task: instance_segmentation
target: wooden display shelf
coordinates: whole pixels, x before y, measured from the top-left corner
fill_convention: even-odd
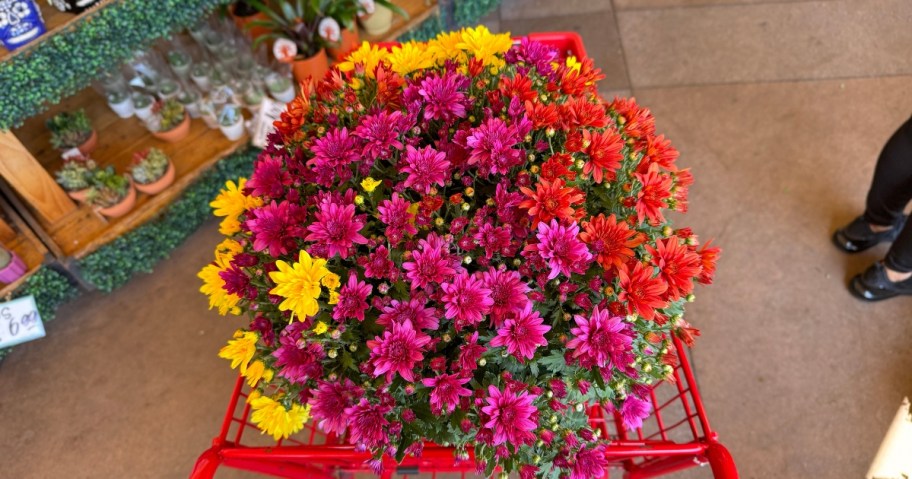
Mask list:
[[[218,129],[210,130],[202,120],[192,120],[190,135],[178,143],[167,143],[152,136],[137,118],[120,119],[109,109],[103,97],[89,87],[81,92],[64,100],[43,114],[31,118],[12,132],[25,147],[49,173],[53,174],[62,164],[61,154],[50,145],[50,134],[44,124],[47,119],[62,111],[73,111],[83,107],[98,135],[98,147],[90,156],[101,166],[113,165],[118,172],[127,172],[134,152],[150,147],[158,147],[171,158],[176,170],[176,180],[169,188],[153,197],[137,192],[137,205],[124,217],[108,219],[84,204],[74,209],[58,220],[52,222],[35,215],[42,230],[52,241],[59,256],[81,258],[127,231],[150,219],[167,206],[204,171],[224,156],[247,142],[246,137],[236,141],[229,141]]]
[[[390,31],[382,35],[368,35],[362,31],[361,41],[378,42],[383,42],[394,41],[400,36],[419,25],[425,20],[439,11],[439,6],[436,0],[393,0],[393,3],[406,11],[409,15],[409,19],[405,19],[398,15],[394,15],[392,27]]]
[[[84,16],[88,15],[97,10],[116,0],[103,0],[91,8],[77,15],[76,14],[63,12],[52,6],[45,0],[36,0],[35,4],[39,6],[46,26],[46,32],[36,39],[12,52],[0,46],[0,62],[5,61],[12,57],[23,53],[38,44],[46,40]]]
[[[3,246],[12,251],[22,259],[27,268],[26,274],[18,280],[9,284],[0,283],[0,301],[16,289],[44,263],[48,255],[48,250],[25,222],[4,199],[0,198],[0,242]]]

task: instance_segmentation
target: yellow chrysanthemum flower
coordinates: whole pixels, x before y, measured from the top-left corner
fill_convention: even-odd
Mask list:
[[[382,183],[382,181],[373,179],[372,177],[368,177],[362,180],[360,184],[364,191],[368,193],[372,193],[376,188],[378,186]]]
[[[277,284],[270,292],[286,299],[278,306],[281,311],[292,311],[302,322],[306,316],[313,316],[318,312],[319,306],[317,300],[321,292],[320,282],[326,275],[330,273],[326,267],[326,259],[312,258],[306,251],[301,250],[299,254],[299,261],[290,265],[284,261],[280,260],[276,262],[278,270],[269,273],[270,278]]]
[[[376,45],[370,44],[365,40],[358,49],[353,51],[341,62],[337,64],[340,71],[347,72],[354,70],[356,64],[362,64],[364,68],[366,78],[373,78],[375,69],[388,55],[387,50]]]
[[[462,34],[459,32],[444,32],[428,42],[428,51],[432,56],[438,65],[442,65],[448,60],[452,60],[464,66],[467,62],[467,57],[465,53],[459,46],[462,41]]]
[[[324,322],[319,320],[315,326],[314,325],[313,332],[318,335],[322,335],[328,331],[328,325]]]
[[[512,45],[512,40],[508,33],[502,34],[492,34],[483,24],[477,27],[464,29],[461,33],[461,42],[457,44],[458,48],[465,50],[471,54],[476,58],[482,61],[485,66],[501,67],[505,62],[496,55],[504,53],[510,49]]]
[[[412,41],[393,48],[388,60],[393,71],[400,75],[406,75],[411,72],[432,67],[435,63],[433,55],[427,49],[425,44]]]
[[[568,56],[566,59],[566,65],[569,69],[579,73],[581,69],[582,64],[573,56]]]
[[[321,284],[326,287],[330,289],[337,289],[340,285],[340,277],[334,273],[328,272],[321,280]]]
[[[338,292],[333,290],[329,292],[329,297],[328,304],[333,305],[338,304],[339,300],[339,294]]]
[[[231,368],[234,369],[240,367],[241,374],[246,376],[248,365],[252,359],[256,351],[256,343],[258,340],[258,336],[255,332],[249,331],[237,330],[234,334],[235,339],[229,340],[227,345],[220,349],[218,356],[222,358],[231,360]]]
[[[302,406],[298,404],[292,404],[291,409],[287,409],[281,403],[270,397],[252,393],[248,400],[253,411],[250,417],[252,422],[264,433],[271,435],[276,441],[286,438],[300,431],[308,420],[310,415],[310,405]]]
[[[219,230],[221,234],[226,235],[234,234],[240,230],[240,223],[238,219],[240,215],[251,209],[262,205],[261,198],[248,196],[243,194],[243,189],[246,182],[246,178],[239,178],[237,185],[229,179],[225,184],[226,188],[221,190],[219,194],[210,204],[214,211],[215,216],[224,217]]]
[[[247,380],[247,384],[251,387],[255,387],[256,384],[262,380],[268,382],[272,380],[274,374],[272,370],[266,367],[264,362],[260,360],[256,360],[248,365],[244,376]]]
[[[217,308],[220,315],[225,315],[230,312],[232,314],[239,314],[240,310],[237,305],[241,298],[237,295],[228,293],[224,288],[225,283],[219,273],[227,269],[234,255],[224,251],[217,249],[215,261],[206,266],[198,273],[198,277],[204,282],[199,291],[207,295],[209,299],[209,309]]]
[[[226,238],[215,247],[215,258],[225,258],[226,262],[231,261],[235,255],[243,251],[244,247],[239,242],[229,238]]]

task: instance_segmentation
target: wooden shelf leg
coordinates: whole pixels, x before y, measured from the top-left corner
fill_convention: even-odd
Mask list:
[[[29,204],[42,219],[51,224],[56,223],[68,214],[77,209],[77,205],[70,199],[45,168],[40,164],[10,131],[0,131],[0,174],[17,193],[21,197]]]

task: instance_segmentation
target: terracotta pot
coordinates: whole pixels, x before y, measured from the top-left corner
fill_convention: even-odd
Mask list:
[[[91,188],[85,188],[81,190],[71,191],[67,191],[67,195],[71,198],[77,201],[81,202],[85,201],[89,192]]]
[[[146,184],[134,183],[135,188],[141,192],[150,195],[156,194],[162,191],[172,184],[175,178],[175,169],[173,164],[169,159],[169,165],[162,177],[152,183]]]
[[[361,18],[360,17],[360,22],[366,33],[371,36],[376,36],[385,34],[391,30],[393,18],[393,11],[381,5],[376,4],[374,13]]]
[[[21,278],[27,272],[27,267],[20,257],[12,251],[8,251],[10,258],[9,263],[4,267],[0,269],[0,282],[8,284],[12,283]]]
[[[82,144],[77,147],[77,148],[84,156],[88,156],[97,146],[97,134],[95,130],[92,130],[90,137]]]
[[[349,53],[357,48],[359,43],[359,37],[357,25],[353,24],[351,29],[343,29],[341,32],[339,46],[329,48],[328,51],[331,57],[337,60],[341,60]]]
[[[155,137],[167,142],[172,143],[180,141],[188,136],[190,129],[190,118],[185,111],[184,120],[179,125],[165,132],[154,132],[152,133]]]
[[[251,35],[250,36],[253,41],[260,36],[269,33],[268,29],[261,27],[254,27],[249,30],[245,28],[248,23],[260,20],[266,20],[270,19],[262,12],[258,12],[253,15],[245,16],[235,15],[236,5],[233,5],[230,10],[232,18],[238,30],[245,34]]]
[[[114,218],[122,216],[129,212],[134,207],[136,200],[136,192],[131,179],[129,190],[126,197],[119,203],[107,208],[99,208],[98,212],[107,217]]]
[[[304,81],[307,77],[312,77],[315,82],[321,80],[329,70],[329,64],[325,49],[321,49],[317,54],[304,60],[294,61],[292,65],[293,72],[295,79],[299,82]]]

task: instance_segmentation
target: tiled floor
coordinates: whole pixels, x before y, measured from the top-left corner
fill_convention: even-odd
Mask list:
[[[632,93],[655,113],[659,127],[682,152],[681,164],[691,167],[697,180],[689,213],[677,222],[693,226],[704,238],[714,237],[725,250],[715,285],[701,290],[688,315],[704,332],[694,352],[703,394],[711,419],[735,457],[743,478],[862,478],[901,397],[912,393],[912,297],[867,306],[851,298],[844,289],[845,280],[884,253],[884,248],[849,258],[829,245],[829,232],[859,211],[880,145],[912,111],[911,3],[906,0],[830,1],[692,0],[505,0],[501,11],[485,20],[488,25],[517,33],[538,30],[578,30],[607,77],[602,93]],[[219,238],[211,223],[150,275],[142,276],[112,295],[89,294],[62,309],[45,339],[19,347],[0,367],[0,448],[4,458],[0,476],[20,478],[178,478],[186,475],[217,429],[233,376],[214,353],[238,323],[205,311],[205,299],[197,293],[196,273]],[[707,468],[677,477],[711,477]]]

